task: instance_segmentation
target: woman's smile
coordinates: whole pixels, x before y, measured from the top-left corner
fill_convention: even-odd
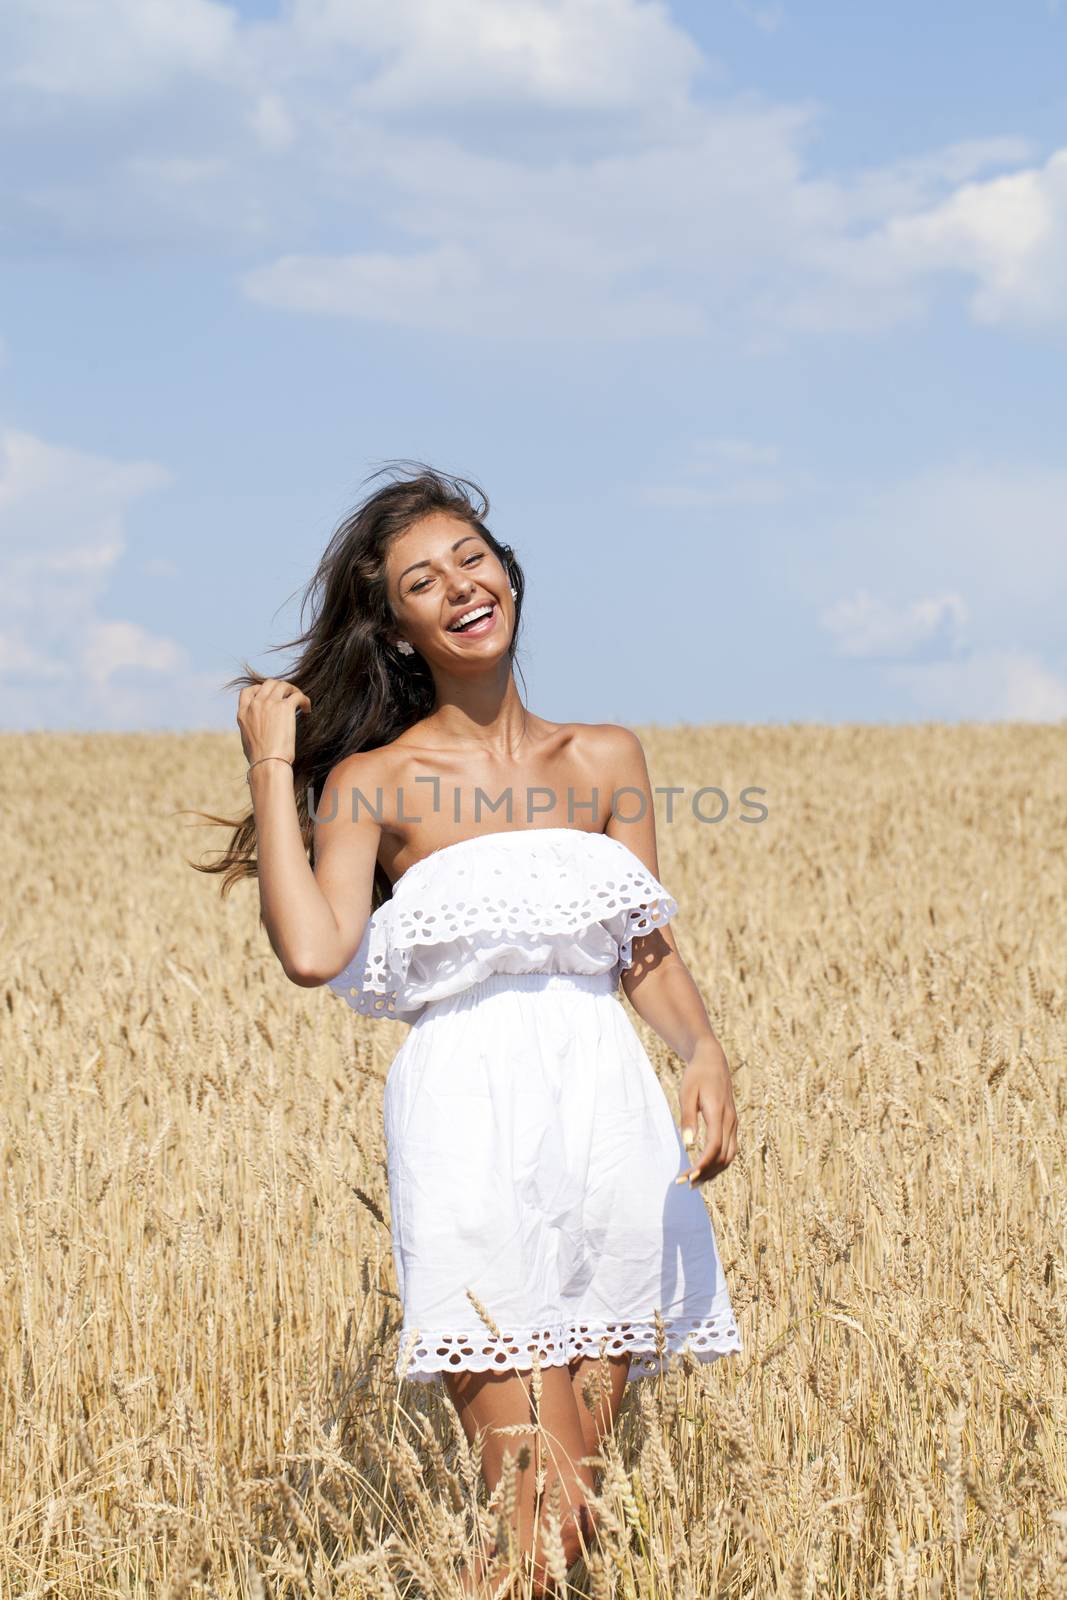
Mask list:
[[[456,623],[463,623],[465,618],[469,617],[475,619],[458,628],[455,623],[449,624],[446,630],[454,637],[460,638],[475,637],[483,637],[493,630],[496,621],[498,608],[494,602],[486,602],[474,607],[469,607],[456,619]]]

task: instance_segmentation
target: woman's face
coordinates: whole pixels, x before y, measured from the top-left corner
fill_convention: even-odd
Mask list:
[[[484,664],[502,656],[511,640],[516,615],[507,571],[483,536],[464,520],[443,512],[434,512],[394,539],[386,560],[387,587],[395,621],[390,639],[406,639],[426,661],[449,669],[468,659]],[[473,613],[478,615],[461,631],[455,626]]]

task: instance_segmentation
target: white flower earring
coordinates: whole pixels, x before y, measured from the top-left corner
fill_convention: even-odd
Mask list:
[[[517,590],[513,585],[510,590],[512,598],[517,598]]]

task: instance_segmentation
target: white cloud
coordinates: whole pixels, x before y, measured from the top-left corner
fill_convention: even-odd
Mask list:
[[[292,116],[283,98],[278,93],[268,92],[259,95],[248,114],[248,123],[265,149],[272,151],[280,151],[290,148],[296,137],[296,131]]]
[[[354,5],[349,0],[296,0],[290,18],[296,46],[351,50],[376,68],[355,88],[354,97],[363,109],[395,110],[450,105],[534,103],[558,108],[615,109],[682,94],[703,60],[697,46],[672,20],[664,3],[638,4],[631,0],[472,0],[382,0]]]
[[[753,477],[733,479],[716,488],[684,483],[645,486],[640,493],[644,503],[679,510],[685,509],[696,510],[727,505],[776,505],[785,500],[790,492],[788,486],[775,480]]]
[[[279,91],[292,84],[314,104],[313,84],[332,78],[345,82],[348,103],[390,112],[448,106],[539,104],[553,108],[614,109],[682,97],[705,62],[699,48],[658,0],[450,0],[292,0],[278,19],[243,21],[235,7],[207,0],[9,0],[6,10],[6,65],[0,80],[13,93],[112,105],[141,101],[188,73],[249,95],[269,140],[289,123]]]
[[[0,633],[0,680],[21,677],[31,677],[43,682],[64,680],[70,677],[72,669],[70,663],[36,650],[22,638],[15,635]]]
[[[825,610],[819,619],[822,626],[833,635],[840,655],[854,657],[897,657],[910,655],[923,646],[935,646],[948,652],[959,648],[968,613],[964,599],[957,593],[916,599],[903,606],[890,606],[861,590],[851,598],[843,599]]]
[[[677,303],[669,295],[637,290],[621,282],[615,295],[605,295],[605,286],[576,272],[568,285],[557,284],[546,297],[544,279],[531,261],[509,266],[488,252],[482,255],[453,241],[420,251],[403,253],[369,252],[344,256],[289,256],[244,274],[238,281],[251,300],[288,311],[357,317],[383,323],[487,337],[501,336],[519,340],[575,337],[625,339],[657,334],[700,334],[706,329],[700,308]]]
[[[1015,136],[967,140],[847,176],[816,170],[807,149],[826,114],[810,100],[785,106],[713,89],[724,77],[661,3],[612,0],[294,0],[275,18],[250,20],[215,0],[13,0],[0,87],[0,116],[16,130],[43,118],[50,137],[28,142],[8,181],[7,224],[39,250],[201,248],[240,254],[239,283],[259,303],[294,312],[377,320],[486,338],[706,336],[771,350],[798,331],[871,331],[922,318],[944,273],[958,279],[974,319],[987,323],[1061,327],[1067,319],[1067,148],[1038,163],[1030,143]],[[781,7],[734,0],[760,28],[778,27]]]
[[[233,47],[238,16],[230,6],[207,0],[97,0],[5,0],[5,69],[0,72],[0,81],[25,104],[31,94],[42,111],[41,101],[77,100],[111,106],[121,98],[145,99],[157,92],[162,85],[181,75],[214,75],[224,67]]]
[[[448,244],[405,256],[383,252],[368,252],[341,257],[289,256],[244,275],[241,285],[250,299],[281,308],[316,313],[363,316],[391,323],[436,322],[461,297],[465,308],[478,297],[481,276],[475,256],[457,245]]]
[[[381,187],[384,222],[411,235],[414,248],[291,256],[243,275],[241,284],[252,297],[291,309],[390,319],[476,335],[638,337],[650,334],[701,335],[727,322],[726,308],[749,295],[754,260],[775,255],[782,229],[783,190],[795,172],[794,137],[806,114],[732,105],[688,120],[670,135],[630,148],[613,133],[614,153],[532,163],[491,149],[473,150],[443,136],[384,134],[365,124],[354,130],[346,165],[372,198]],[[386,282],[395,276],[397,296],[390,297]]]
[[[761,299],[761,311],[771,322],[807,331],[876,329],[919,319],[926,311],[937,278],[949,272],[970,288],[968,307],[976,322],[1051,327],[1067,323],[1067,147],[1053,152],[1042,167],[1031,166],[979,180],[973,167],[1011,162],[1016,141],[993,141],[950,147],[944,157],[866,175],[855,198],[871,226],[831,229],[796,238],[796,263],[802,274],[795,286],[782,282]]]
[[[172,560],[166,557],[152,557],[142,562],[140,570],[146,576],[166,579],[178,576],[180,571],[178,565]]]
[[[292,309],[321,309],[328,297],[338,315],[377,316],[378,296],[366,292],[367,273],[396,271],[402,291],[392,316],[416,325],[485,333],[564,330],[599,332],[746,334],[754,345],[773,343],[783,329],[874,331],[923,316],[937,277],[949,269],[975,284],[970,303],[975,319],[1053,324],[1067,317],[1067,150],[1053,156],[1041,172],[1027,169],[983,181],[959,176],[1019,156],[1019,141],[975,141],[847,184],[806,175],[800,149],[815,120],[812,108],[759,108],[740,101],[687,109],[670,127],[605,154],[535,163],[507,153],[471,149],[445,137],[367,134],[352,165],[371,189],[388,179],[381,220],[399,225],[421,244],[416,252],[303,257],[304,295],[270,293],[272,271],[293,273],[293,257],[245,276],[246,291]],[[463,259],[481,283],[472,313],[439,292],[441,262]],[[348,278],[347,291],[324,298],[321,283]]]
[[[698,471],[720,471],[723,467],[736,468],[769,468],[774,466],[778,458],[778,448],[773,445],[760,444],[743,438],[721,437],[697,441],[693,448],[693,470]]]
[[[863,587],[877,594],[966,594],[969,636],[982,647],[1025,639],[1033,646],[1039,631],[1042,649],[1061,639],[1060,605],[1067,588],[1067,470],[1051,470],[1042,463],[998,461],[992,451],[982,456],[966,453],[895,485],[865,494],[837,521],[822,529],[827,569],[834,571],[834,591],[824,597],[823,606],[854,587]]]
[[[130,157],[125,169],[138,179],[145,179],[148,186],[187,189],[214,183],[228,174],[228,164],[221,158],[188,159],[179,157],[162,158],[147,156]]]
[[[672,509],[712,508],[725,505],[773,505],[802,492],[803,484],[794,477],[787,479],[778,472],[779,453],[776,446],[736,437],[717,437],[697,440],[690,445],[682,463],[678,481],[657,485],[641,485],[639,493],[644,503]]]
[[[891,487],[863,495],[838,522],[819,528],[819,558],[814,577],[809,561],[785,554],[783,580],[798,594],[823,591],[811,613],[845,658],[871,660],[884,687],[904,694],[917,711],[936,717],[1047,719],[1062,716],[1067,683],[1062,607],[1067,588],[1067,474],[1040,466],[963,456]]]
[[[815,170],[807,149],[826,114],[813,102],[777,106],[750,95],[714,92],[724,77],[661,3],[619,0],[434,0],[295,0],[274,20],[249,20],[214,0],[15,0],[0,87],[0,116],[20,128],[44,118],[50,137],[28,143],[12,177],[7,222],[42,253],[88,248],[225,250],[247,263],[239,281],[254,300],[291,311],[380,320],[471,335],[623,338],[706,335],[772,347],[797,328],[870,330],[923,316],[939,274],[960,276],[976,319],[1056,324],[1067,318],[1066,150],[1039,166],[1027,141],[1012,137],[968,140],[844,177]],[[739,0],[758,25],[771,26],[779,9]]]
[[[918,215],[942,202],[948,193],[994,169],[1017,168],[1034,159],[1037,149],[1030,140],[1013,135],[961,140],[882,165],[858,170],[843,187],[851,227],[859,234],[865,225],[876,229],[890,217]],[[872,243],[878,242],[876,232],[869,236]]]
[[[785,10],[783,5],[777,3],[768,5],[755,4],[752,0],[734,0],[735,9],[755,24],[761,32],[770,33],[776,32],[785,19]]]
[[[930,717],[969,720],[1010,720],[1056,722],[1067,717],[1067,678],[1042,663],[1034,653],[1021,649],[1009,648],[976,651],[962,660],[897,665],[887,670],[887,680],[906,689],[917,708]]]
[[[26,613],[38,602],[41,577],[46,574],[51,587],[50,605],[65,612],[82,608],[86,599],[96,600],[102,591],[103,579],[121,554],[125,544],[123,520],[127,508],[142,495],[171,483],[171,475],[155,462],[119,463],[81,451],[52,445],[28,433],[9,429],[0,434],[0,557],[5,565],[4,604],[7,613]]]
[[[209,695],[215,684],[189,669],[183,650],[174,640],[131,621],[103,616],[109,583],[127,546],[126,519],[137,500],[172,483],[170,472],[153,462],[122,463],[47,442],[25,431],[0,432],[0,682],[3,686],[3,722],[9,728],[89,726],[122,727],[165,723],[176,702],[188,710],[191,722],[217,720]]]
[[[113,676],[121,669],[134,668],[149,672],[178,672],[184,664],[184,652],[173,640],[153,634],[138,624],[126,621],[105,621],[96,619],[88,624],[81,652],[83,668],[94,687],[105,690]]]
[[[1043,167],[1025,170],[981,182],[966,183],[944,201],[924,214],[893,219],[884,227],[880,242],[905,273],[926,274],[935,271],[956,271],[978,281],[969,303],[975,319],[983,323],[1014,322],[1039,326],[1063,322],[1067,315],[1067,148],[1053,153]]]

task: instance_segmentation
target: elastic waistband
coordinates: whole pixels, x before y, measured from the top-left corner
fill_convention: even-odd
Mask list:
[[[611,971],[589,974],[538,971],[525,973],[496,973],[472,984],[455,994],[427,1003],[422,1015],[428,1015],[438,1008],[460,1001],[474,1001],[502,991],[538,992],[544,990],[575,990],[610,995],[616,991],[618,981]]]

